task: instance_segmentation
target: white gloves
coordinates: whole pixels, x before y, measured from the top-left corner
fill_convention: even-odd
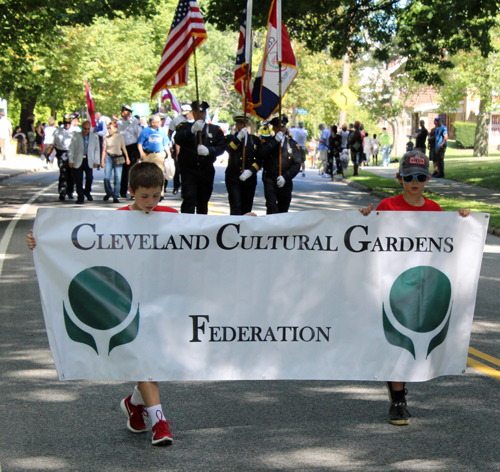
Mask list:
[[[205,124],[206,123],[202,120],[198,120],[193,124],[192,129],[193,134],[199,131],[202,131]]]
[[[247,179],[253,175],[253,172],[251,170],[247,169],[243,171],[243,172],[239,177],[240,180],[243,181],[247,180]]]
[[[284,136],[283,132],[279,131],[275,136],[275,139],[279,142],[281,142],[282,141]]]
[[[242,128],[242,130],[237,134],[237,138],[241,141],[244,142],[246,137],[248,133],[247,129],[246,128]]]
[[[209,155],[209,151],[207,147],[203,145],[198,145],[197,151],[198,155],[205,156]]]
[[[281,188],[285,185],[286,181],[284,177],[283,176],[279,176],[278,178],[277,176],[277,185],[280,189]]]

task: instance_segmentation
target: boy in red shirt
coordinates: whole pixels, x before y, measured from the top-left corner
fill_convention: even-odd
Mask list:
[[[164,418],[160,401],[160,395],[158,382],[138,382],[132,394],[122,401],[120,407],[128,419],[127,428],[134,433],[144,433],[148,431],[143,417],[148,415],[151,419],[153,435],[152,440],[152,445],[170,444],[173,440],[168,426],[169,422]],[[131,210],[148,212],[155,211],[179,213],[175,209],[163,206],[157,206],[160,200],[164,183],[164,176],[162,171],[155,163],[141,162],[132,166],[129,172],[129,190],[134,199],[134,203],[118,210]],[[36,246],[36,241],[31,232],[27,236],[27,244],[29,249],[33,250]]]
[[[430,179],[429,166],[429,159],[422,153],[418,151],[412,151],[407,153],[401,158],[399,170],[396,177],[403,187],[403,193],[395,197],[387,198],[381,201],[377,208],[377,211],[443,211],[441,207],[435,202],[423,196],[424,187]],[[389,412],[389,419],[392,424],[397,425],[408,425],[410,414],[407,409],[405,382],[386,382],[387,387],[391,404]],[[374,208],[373,203],[369,206],[359,210],[364,216],[368,216]],[[460,209],[459,214],[463,217],[470,215],[470,210],[466,209]]]

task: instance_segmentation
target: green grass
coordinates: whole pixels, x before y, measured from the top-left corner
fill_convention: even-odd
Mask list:
[[[456,211],[462,208],[468,208],[475,212],[490,213],[490,226],[496,228],[500,229],[500,207],[498,207],[470,200],[460,199],[447,197],[429,192],[424,192],[425,196],[436,202],[446,211]],[[343,175],[350,180],[359,183],[375,190],[381,191],[393,196],[399,195],[402,191],[401,185],[396,181],[391,179],[380,177],[360,169],[357,177],[352,176],[352,169],[351,166]],[[394,165],[395,175],[397,170],[397,164],[391,164],[391,168]],[[500,159],[498,159],[498,165],[500,169]]]

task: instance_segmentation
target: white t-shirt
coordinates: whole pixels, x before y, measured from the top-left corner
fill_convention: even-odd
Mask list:
[[[348,141],[349,133],[348,131],[341,130],[340,133],[339,133],[342,138],[341,147],[346,149]]]
[[[54,126],[46,126],[44,130],[44,145],[52,145],[53,143],[53,138],[54,134],[58,127]]]
[[[5,116],[0,119],[0,139],[10,139],[12,130],[12,125],[10,121]]]
[[[307,137],[308,131],[302,128],[295,128],[289,131],[291,133],[293,138],[297,143],[300,147],[305,148],[306,144]]]

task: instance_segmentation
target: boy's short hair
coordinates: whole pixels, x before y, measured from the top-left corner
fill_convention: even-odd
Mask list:
[[[424,174],[430,177],[429,166],[429,160],[426,155],[419,151],[411,151],[404,154],[400,162],[399,169],[400,175],[404,177],[409,175],[416,174]]]
[[[165,180],[163,172],[158,165],[150,162],[138,162],[131,167],[129,171],[129,184],[131,189],[135,192],[139,187],[148,188],[157,188],[155,187],[163,188],[164,182]]]

